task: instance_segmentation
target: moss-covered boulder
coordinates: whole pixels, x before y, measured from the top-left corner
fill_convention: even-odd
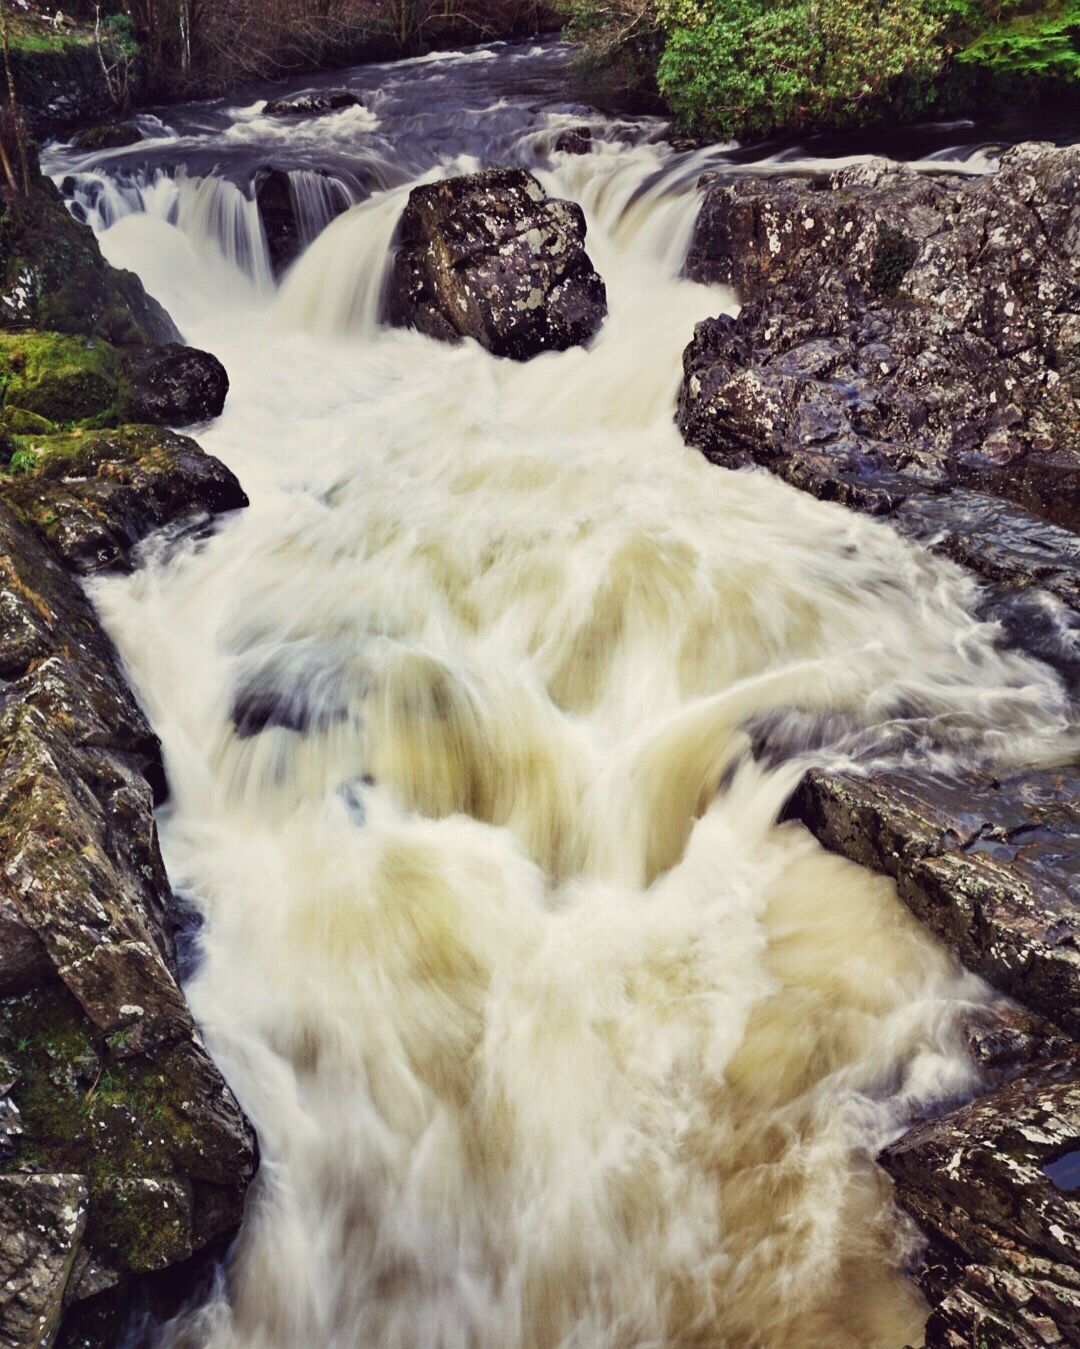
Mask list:
[[[117,350],[102,338],[30,331],[16,334],[0,333],[0,379],[5,407],[62,424],[104,425],[117,419],[120,411],[122,378]],[[12,430],[18,422],[17,416],[12,422]]]
[[[179,341],[180,335],[162,306],[148,296],[140,280],[132,273],[112,268],[104,259],[91,229],[70,216],[55,186],[46,179],[38,179],[26,197],[0,199],[0,323],[8,328],[34,328],[61,333],[99,336],[118,344]]]
[[[81,574],[127,566],[133,545],[151,530],[185,515],[210,514],[246,506],[247,498],[234,475],[219,461],[204,453],[194,441],[157,427],[134,425],[107,431],[66,433],[33,440],[23,439],[0,477],[0,495],[47,538],[67,565]]]
[[[183,426],[220,415],[230,383],[223,366],[212,354],[173,343],[118,348],[101,338],[30,330],[17,333],[0,333],[0,391],[7,425],[13,434],[34,435],[48,434],[49,423],[68,429],[96,429],[131,422]]]
[[[133,123],[108,123],[86,128],[73,137],[72,144],[78,150],[93,152],[126,147],[140,142],[143,138],[140,129]]]

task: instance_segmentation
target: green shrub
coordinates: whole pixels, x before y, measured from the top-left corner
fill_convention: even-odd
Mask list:
[[[627,62],[630,52],[639,65],[655,53],[658,89],[682,126],[705,135],[746,138],[784,130],[855,127],[877,121],[899,122],[930,113],[982,105],[997,90],[1015,95],[1017,83],[1070,83],[1080,79],[1080,0],[832,0],[562,0],[571,36],[584,43],[590,66]]]
[[[958,62],[984,68],[998,74],[1034,78],[1049,82],[1080,83],[1080,0],[1069,0],[1060,9],[1013,17],[993,24],[958,54]]]

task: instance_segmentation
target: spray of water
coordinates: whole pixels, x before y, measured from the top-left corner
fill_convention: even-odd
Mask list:
[[[832,729],[821,755],[912,754],[1032,761],[1060,754],[1067,717],[1062,689],[1045,669],[996,648],[994,631],[972,618],[973,583],[877,524],[807,498],[762,474],[718,471],[681,444],[671,421],[681,350],[696,320],[736,301],[677,278],[697,204],[693,185],[665,173],[667,151],[647,144],[545,161],[545,185],[585,205],[591,254],[607,280],[612,312],[593,346],[518,365],[378,326],[380,288],[405,189],[377,193],[324,229],[276,293],[236,240],[253,238],[246,206],[203,184],[178,212],[124,213],[101,238],[111,260],[136,268],[193,340],[221,354],[234,382],[226,413],[200,439],[240,474],[253,505],[207,541],[156,543],[135,576],[96,582],[93,593],[164,741],[173,796],[161,824],[171,877],[205,912],[204,965],[188,991],[214,1051],[259,1131],[264,1167],[221,1295],[165,1332],[167,1345],[219,1349],[639,1349],[649,1346],[879,1347],[918,1342],[924,1309],[899,1270],[911,1244],[872,1156],[916,1112],[974,1087],[958,1018],[987,995],[906,917],[890,884],[823,852],[799,826],[774,823],[803,763],[767,768],[748,755],[747,723],[817,718]],[[438,64],[422,62],[392,78],[428,80]],[[471,167],[460,153],[429,172]]]

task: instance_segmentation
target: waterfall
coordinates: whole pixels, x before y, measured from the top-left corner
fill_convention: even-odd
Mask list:
[[[410,183],[378,192],[326,224],[336,186],[313,172],[290,179],[310,245],[273,294],[254,202],[220,176],[147,180],[109,182],[104,170],[92,218],[110,260],[134,267],[194,341],[221,356],[233,382],[225,414],[199,440],[237,472],[253,503],[206,540],[154,550],[134,575],[95,579],[91,592],[163,742],[172,795],[160,827],[170,878],[205,915],[201,967],[187,992],[210,1046],[258,1131],[264,1167],[227,1278],[208,1304],[162,1330],[162,1349],[744,1349],[890,1349],[919,1341],[926,1308],[901,1270],[913,1246],[872,1158],[915,1115],[976,1085],[960,1024],[989,998],[901,909],[892,883],[824,852],[800,826],[775,821],[807,761],[756,762],[747,727],[822,722],[820,762],[901,761],[906,752],[997,764],[1043,761],[1061,746],[1065,693],[1046,668],[999,647],[995,630],[974,617],[975,583],[877,522],[815,500],[764,474],[718,470],[682,444],[671,419],[682,350],[697,320],[737,308],[738,297],[679,277],[697,205],[694,166],[645,135],[538,166],[545,188],[583,204],[590,254],[607,282],[611,313],[592,345],[518,364],[379,325],[380,295],[396,225],[412,183],[476,164],[477,126],[527,160],[549,126],[540,94],[508,94],[524,76],[520,56],[425,60],[374,71],[381,131],[416,165]],[[470,110],[448,130],[437,115],[452,103]]]

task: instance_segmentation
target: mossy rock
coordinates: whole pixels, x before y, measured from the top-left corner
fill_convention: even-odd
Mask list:
[[[37,437],[53,435],[59,432],[61,428],[47,418],[23,408],[7,405],[3,410],[3,434],[8,438],[13,436],[24,437]],[[10,449],[15,450],[19,446],[12,444]]]
[[[90,152],[126,147],[140,142],[144,138],[138,127],[132,123],[110,123],[86,128],[73,138],[72,145],[75,149]]]
[[[71,217],[53,183],[39,178],[27,197],[7,200],[0,205],[0,322],[7,328],[35,328],[58,333],[100,336],[119,345],[180,340],[178,332],[161,305],[148,296],[140,280],[132,273],[112,268],[103,258],[92,229]]]
[[[26,426],[17,416],[19,411],[60,425],[103,426],[115,423],[120,414],[123,381],[116,349],[103,339],[44,332],[29,332],[20,334],[0,334],[0,379],[5,405],[14,408],[16,415],[9,424],[17,434],[42,434],[44,426]]]
[[[251,1141],[233,1101],[222,1098],[215,1068],[202,1050],[189,1042],[162,1046],[151,1053],[125,1057],[125,1045],[94,1033],[76,1000],[56,981],[0,1004],[0,1055],[14,1084],[9,1094],[19,1113],[19,1132],[8,1139],[0,1171],[78,1174],[88,1177],[91,1207],[86,1237],[95,1252],[119,1270],[150,1271],[187,1258],[193,1249],[239,1222],[244,1188],[252,1170]]]

